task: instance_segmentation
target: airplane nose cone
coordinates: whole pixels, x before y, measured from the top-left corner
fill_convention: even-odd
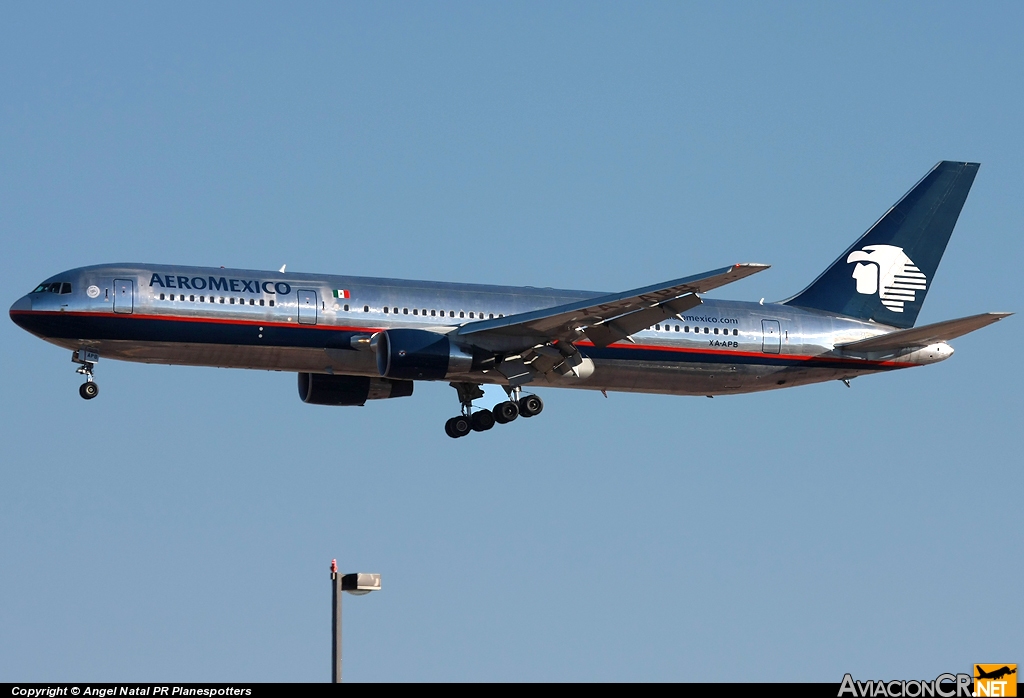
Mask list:
[[[20,326],[22,325],[20,312],[31,311],[32,307],[32,301],[30,297],[26,295],[15,302],[10,309],[10,315],[13,321]]]

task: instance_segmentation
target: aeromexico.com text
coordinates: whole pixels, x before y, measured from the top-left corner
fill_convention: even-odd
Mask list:
[[[854,698],[872,698],[876,697],[899,698],[971,698],[971,675],[962,673],[957,674],[947,673],[940,674],[937,678],[931,681],[916,680],[866,681],[856,681],[848,672],[843,678],[837,698],[848,696]]]
[[[707,316],[687,315],[682,316],[684,321],[699,323],[716,324],[720,323],[723,324],[738,324],[738,319],[734,318],[720,318]]]
[[[252,280],[209,276],[205,277],[199,276],[190,277],[182,275],[159,274],[153,273],[150,282],[150,287],[157,286],[168,288],[195,290],[218,290],[239,293],[244,292],[286,295],[291,292],[290,284],[283,282]]]

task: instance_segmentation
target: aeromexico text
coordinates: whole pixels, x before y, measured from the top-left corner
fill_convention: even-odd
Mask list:
[[[198,290],[217,290],[234,292],[265,293],[269,294],[286,295],[290,293],[291,289],[290,285],[284,282],[238,279],[234,278],[207,276],[200,276],[190,277],[181,275],[159,274],[153,273],[150,282],[150,287],[157,286],[168,288]]]

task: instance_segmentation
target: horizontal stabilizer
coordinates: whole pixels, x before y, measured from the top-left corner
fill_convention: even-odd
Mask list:
[[[600,344],[607,344],[646,328],[661,319],[698,305],[700,301],[695,294],[703,293],[767,269],[770,265],[745,263],[615,294],[611,294],[544,309],[470,323],[459,328],[458,335],[477,342],[487,336],[523,338],[525,347],[538,340],[577,340],[580,328],[595,327],[591,341]],[[643,313],[638,320],[641,324],[626,319],[635,313]]]
[[[837,345],[836,349],[845,352],[869,352],[888,351],[918,347],[923,347],[953,339],[987,326],[1012,314],[1005,312],[991,312],[937,323],[916,328],[901,330],[853,342]]]

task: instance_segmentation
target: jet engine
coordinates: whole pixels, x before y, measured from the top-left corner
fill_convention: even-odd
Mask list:
[[[362,406],[368,400],[411,396],[413,392],[413,382],[408,380],[392,380],[385,378],[375,378],[363,376],[333,375],[310,373],[298,373],[298,389],[300,397],[304,403],[337,406]]]
[[[378,370],[381,376],[391,379],[420,380],[439,380],[451,375],[468,372],[474,368],[474,356],[472,350],[463,348],[451,342],[447,335],[417,329],[389,329],[376,334],[371,341],[371,347],[375,351]]]

